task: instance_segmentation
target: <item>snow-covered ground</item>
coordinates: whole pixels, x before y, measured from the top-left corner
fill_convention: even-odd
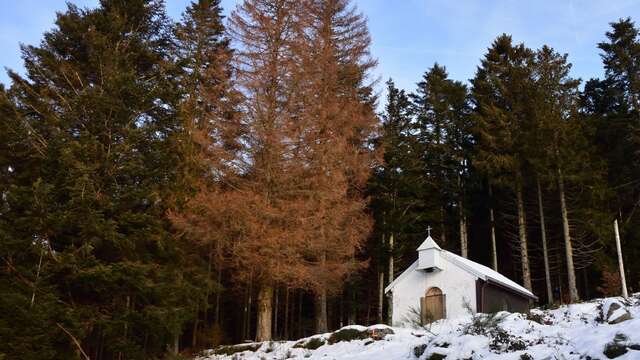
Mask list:
[[[491,315],[479,314],[453,319],[442,320],[425,328],[392,328],[382,325],[368,327],[358,326],[345,327],[336,332],[318,335],[296,341],[245,344],[218,348],[204,353],[196,360],[235,360],[244,359],[267,360],[294,359],[348,359],[352,360],[387,359],[483,359],[517,360],[538,359],[640,359],[640,292],[626,301],[621,298],[609,298],[565,306],[552,310],[533,309],[529,315],[503,312]]]

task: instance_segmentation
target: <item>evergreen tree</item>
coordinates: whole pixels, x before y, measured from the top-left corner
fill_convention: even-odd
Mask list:
[[[383,306],[384,272],[388,274],[386,284],[392,282],[395,276],[395,267],[402,269],[408,266],[414,259],[415,248],[420,240],[426,226],[424,214],[424,202],[427,185],[425,180],[422,150],[416,134],[416,127],[413,121],[411,102],[405,91],[397,88],[391,79],[387,83],[387,102],[382,117],[383,121],[381,135],[376,142],[376,146],[383,151],[384,162],[374,170],[374,175],[369,184],[369,192],[372,198],[371,206],[375,219],[375,225],[371,248],[376,254],[374,259],[378,267],[379,283],[379,321],[383,322]],[[390,316],[386,321],[391,322]]]
[[[178,270],[185,260],[164,214],[176,190],[176,164],[180,162],[179,154],[173,151],[180,128],[176,116],[177,90],[172,55],[171,29],[161,1],[141,0],[129,1],[103,0],[97,9],[81,9],[73,5],[58,15],[55,28],[46,34],[40,46],[23,46],[26,79],[12,72],[13,85],[9,91],[16,108],[11,112],[17,140],[8,142],[20,150],[11,164],[13,181],[6,195],[10,203],[6,215],[12,225],[1,232],[20,245],[15,255],[2,251],[5,259],[29,256],[20,264],[30,265],[11,275],[16,279],[32,279],[28,297],[22,294],[22,307],[38,309],[56,303],[50,310],[37,310],[25,321],[49,324],[47,337],[56,343],[54,357],[68,358],[71,349],[97,359],[124,354],[131,357],[149,357],[163,353],[166,345],[175,342],[192,313],[195,277]],[[15,341],[10,337],[3,345],[10,357],[23,357],[12,345]]]
[[[576,242],[575,231],[571,232],[568,198],[575,186],[590,184],[591,200],[597,190],[599,168],[590,165],[595,164],[585,143],[582,126],[577,118],[578,92],[579,80],[572,79],[569,74],[572,65],[567,62],[567,55],[561,55],[544,45],[535,55],[532,87],[534,91],[529,99],[533,104],[532,108],[533,124],[532,131],[525,145],[526,151],[536,175],[545,268],[545,276],[547,284],[547,296],[552,302],[551,283],[549,272],[549,260],[546,243],[546,235],[544,225],[544,207],[540,182],[549,183],[557,187],[561,213],[568,287],[571,301],[575,302],[579,298],[578,293],[574,260],[581,251]],[[570,184],[573,189],[567,189]],[[597,204],[591,201],[591,205]],[[577,211],[571,213],[577,215]]]
[[[609,206],[610,216],[618,218],[621,227],[620,231],[623,243],[630,244],[640,235],[637,230],[640,223],[636,206],[640,200],[640,156],[640,112],[639,108],[640,88],[640,32],[633,21],[627,17],[611,24],[611,30],[606,33],[607,40],[598,44],[605,69],[605,79],[592,79],[586,83],[581,99],[581,109],[589,128],[589,134],[591,142],[606,162],[608,188],[612,191]],[[631,262],[627,267],[629,283],[637,282],[638,278],[634,276],[638,271]],[[640,254],[635,246],[625,246],[625,257],[632,258]],[[602,236],[611,239],[611,223],[606,232],[602,231]],[[603,267],[613,266],[604,262]],[[611,243],[608,248],[613,252]]]
[[[490,183],[505,186],[513,185],[516,198],[518,225],[518,240],[523,282],[526,289],[532,289],[528,249],[524,186],[525,178],[523,173],[528,164],[524,145],[529,135],[531,124],[529,95],[531,90],[531,78],[533,52],[522,44],[514,45],[510,36],[502,35],[495,40],[485,56],[472,82],[472,90],[476,111],[476,125],[475,130],[478,143],[473,164],[486,174]]]
[[[468,243],[467,210],[465,204],[465,188],[469,175],[469,156],[472,145],[471,139],[470,104],[466,86],[460,82],[449,79],[445,68],[436,64],[425,73],[415,93],[411,95],[415,118],[418,128],[418,138],[421,145],[424,158],[424,174],[431,188],[426,200],[431,202],[431,219],[439,219],[441,227],[440,239],[444,242],[446,238],[446,215],[450,209],[457,210],[459,242],[461,255],[468,258]]]

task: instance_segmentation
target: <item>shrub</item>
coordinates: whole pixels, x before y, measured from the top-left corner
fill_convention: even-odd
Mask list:
[[[471,335],[488,335],[494,332],[498,327],[499,323],[503,320],[505,316],[494,313],[485,314],[481,313],[472,315],[472,319],[470,323],[463,329],[464,334]]]
[[[545,320],[542,314],[540,313],[535,313],[531,312],[527,314],[527,320],[535,322],[542,325],[549,325],[549,322]]]
[[[492,339],[489,345],[490,349],[497,352],[506,351],[518,351],[527,349],[527,345],[522,339],[510,335],[505,331],[503,329],[497,328],[490,335]]]
[[[414,347],[413,351],[416,358],[420,358],[424,353],[427,347],[427,344],[422,344],[415,347]]]
[[[423,326],[422,321],[421,314],[419,309],[415,307],[410,307],[408,312],[401,321],[404,323],[408,326],[414,328],[422,328]]]

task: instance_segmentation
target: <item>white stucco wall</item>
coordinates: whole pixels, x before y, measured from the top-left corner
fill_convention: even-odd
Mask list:
[[[446,318],[453,318],[458,317],[467,313],[464,302],[468,302],[474,312],[476,308],[476,277],[450,261],[442,255],[441,259],[444,263],[445,270],[428,273],[423,270],[415,270],[411,271],[398,281],[392,290],[393,326],[407,326],[407,318],[411,316],[411,308],[420,310],[420,298],[424,296],[428,289],[435,286],[441,289],[446,296]]]

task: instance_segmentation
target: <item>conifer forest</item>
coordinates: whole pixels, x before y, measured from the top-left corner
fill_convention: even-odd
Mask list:
[[[532,291],[539,298],[537,306],[572,303],[621,293],[614,228],[617,221],[629,291],[640,291],[640,109],[640,26],[631,18],[613,19],[593,52],[600,55],[604,77],[578,80],[563,49],[531,47],[501,33],[478,54],[474,77],[463,82],[451,78],[444,63],[424,64],[424,74],[415,74],[414,87],[405,89],[375,74],[377,62],[366,17],[351,0],[243,0],[224,17],[220,0],[193,0],[178,20],[169,17],[163,0],[102,0],[94,8],[68,4],[38,43],[21,46],[24,73],[8,69],[10,83],[0,86],[0,359],[177,359],[221,344],[299,338],[353,324],[387,323],[391,315],[390,300],[382,290],[417,258],[416,249],[429,233],[442,248],[490,267]]]

